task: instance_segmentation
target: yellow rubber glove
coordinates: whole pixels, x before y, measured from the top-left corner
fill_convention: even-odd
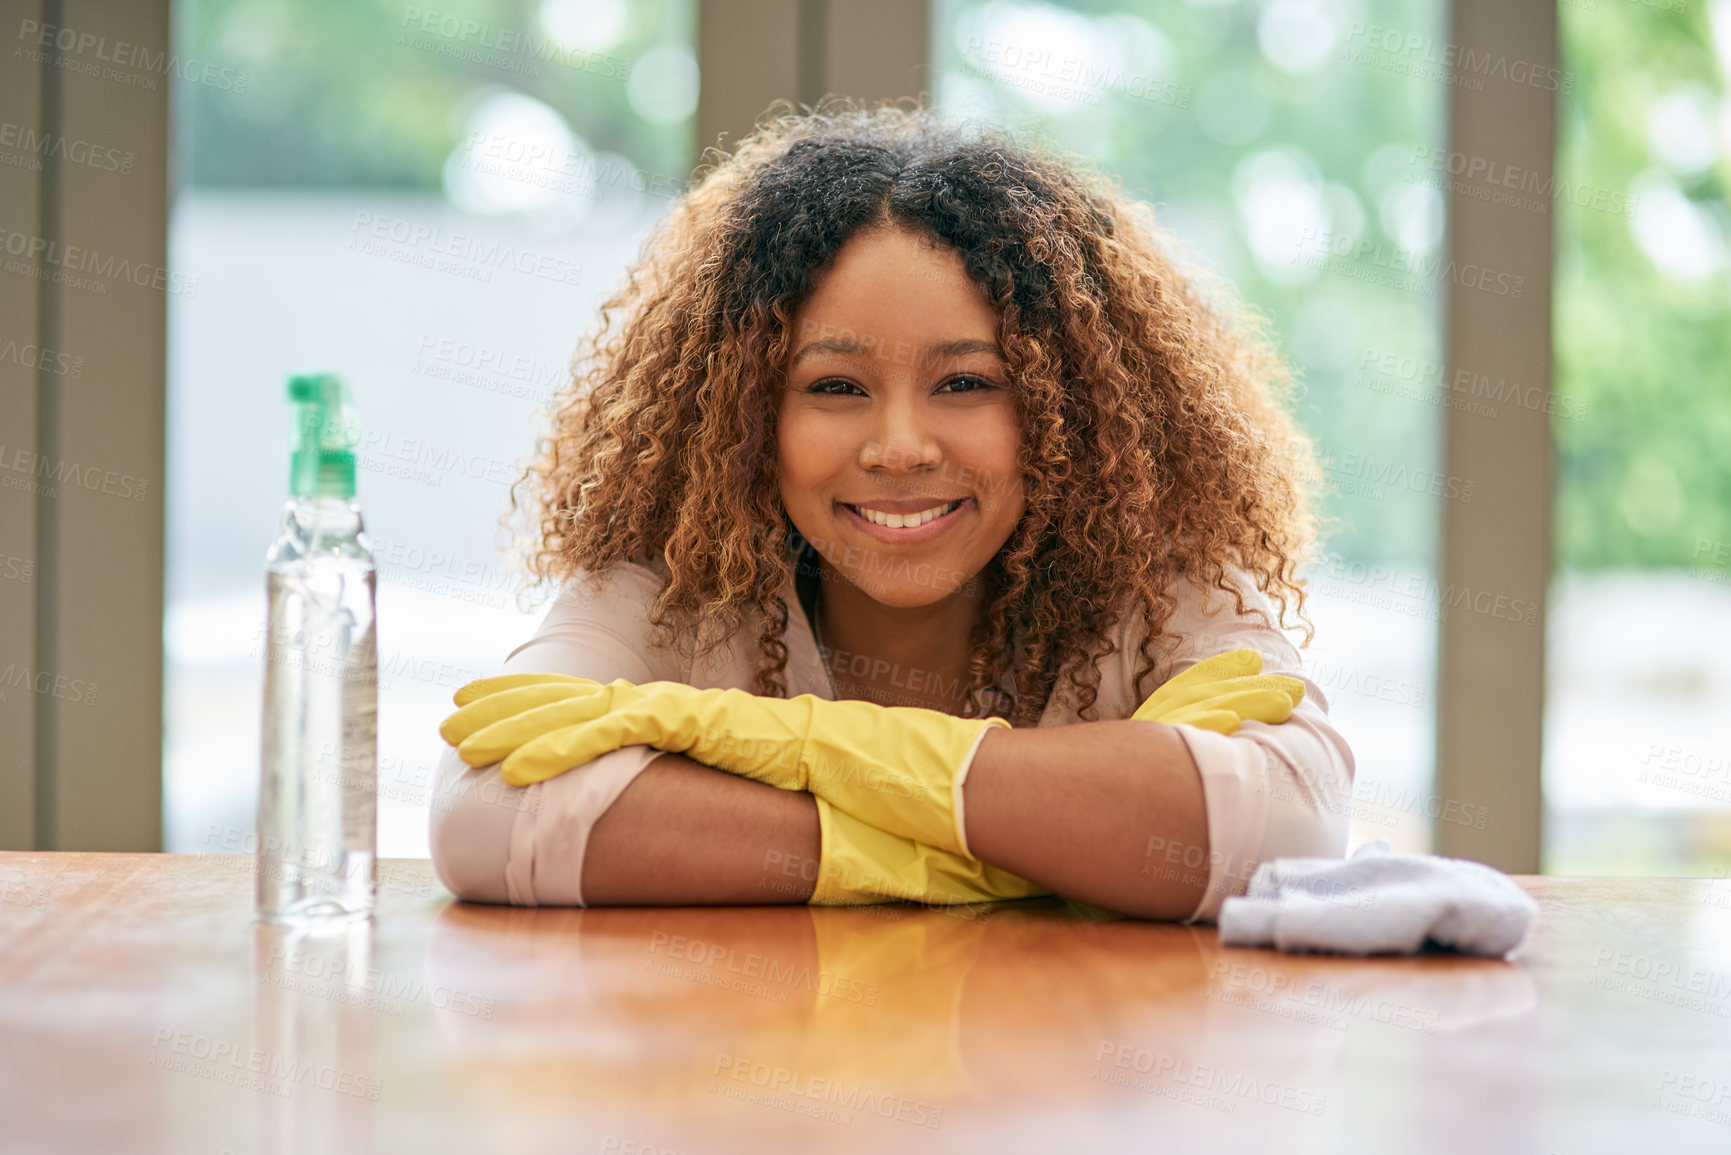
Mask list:
[[[847,906],[905,900],[933,905],[948,905],[1025,898],[1050,894],[1046,889],[976,859],[965,858],[877,828],[841,810],[820,796],[817,800],[821,839],[821,857],[816,886],[808,906]]]
[[[471,766],[484,766],[500,759],[527,741],[547,731],[627,704],[661,688],[683,684],[662,682],[634,684],[621,679],[605,684],[583,678],[554,674],[518,674],[478,680],[458,689],[453,700],[461,707],[440,724],[440,734]],[[496,729],[480,740],[471,742],[480,732],[544,707],[591,697],[597,701],[581,703],[568,721],[560,711],[543,712],[514,726]]]
[[[440,727],[467,764],[480,767],[503,759],[502,778],[518,787],[547,779],[622,746],[641,745],[685,754],[708,765],[784,789],[807,790],[874,826],[953,853],[967,854],[953,803],[956,776],[984,729],[1010,726],[1003,718],[967,719],[916,707],[887,707],[859,700],[831,701],[807,694],[788,699],[760,697],[738,689],[699,690],[679,683],[599,683],[562,679],[519,684],[473,699]]]
[[[1252,649],[1239,649],[1203,660],[1159,687],[1131,717],[1171,724],[1185,723],[1227,734],[1235,732],[1244,718],[1275,724],[1285,721],[1304,696],[1303,682],[1284,675],[1259,676],[1263,657]],[[680,684],[658,682],[635,685],[622,679],[605,684],[572,675],[527,673],[484,678],[464,685],[453,697],[460,708],[442,723],[439,731],[448,743],[460,747],[482,729],[542,706],[604,693],[607,711],[663,686]],[[466,763],[479,766],[495,762],[540,733],[595,716],[590,704],[569,718],[556,710],[525,719],[521,726],[499,730],[464,750]]]
[[[1009,725],[1002,719],[960,719],[940,712],[857,701],[832,702],[805,694],[792,699],[763,698],[737,690],[699,690],[674,681],[634,685],[621,679],[605,684],[566,675],[522,674],[480,680],[457,691],[458,711],[445,720],[440,732],[469,766],[484,766],[503,759],[504,781],[521,786],[544,780],[619,747],[638,744],[686,754],[709,765],[785,789],[806,789],[888,833],[905,836],[941,851],[969,855],[954,809],[955,776],[984,728]],[[1163,684],[1132,717],[1172,724],[1187,723],[1230,734],[1245,716],[1272,723],[1284,722],[1303,695],[1302,682],[1282,676],[1258,677],[1262,656],[1247,648],[1210,658]]]
[[[837,906],[905,900],[934,905],[962,904],[1048,895],[1048,890],[994,867],[877,829],[817,798],[821,837],[820,869],[810,906]],[[541,706],[610,692],[609,710],[654,690],[656,683],[634,686],[620,681],[606,686],[571,676],[523,674],[484,679],[461,688],[455,697],[461,708],[440,727],[445,740],[459,746],[484,728]],[[476,765],[490,764],[499,747],[476,742],[466,748]]]
[[[1245,648],[1219,654],[1197,663],[1158,688],[1131,716],[1138,720],[1154,721],[1169,725],[1186,724],[1228,735],[1236,732],[1244,719],[1276,724],[1287,721],[1295,707],[1304,699],[1304,684],[1298,679],[1283,675],[1260,675],[1264,659],[1257,651]]]

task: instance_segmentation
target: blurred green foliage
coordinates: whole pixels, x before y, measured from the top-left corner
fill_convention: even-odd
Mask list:
[[[1157,29],[1176,52],[1164,62],[1136,56],[1126,40],[1127,72],[1152,69],[1191,96],[1187,108],[1104,88],[1058,104],[1030,94],[1016,68],[992,67],[1049,44],[988,48],[968,33],[986,22],[1013,29],[1017,6],[981,0],[940,0],[939,65],[957,79],[945,90],[988,103],[995,118],[1023,125],[1119,174],[1133,193],[1159,206],[1170,228],[1264,316],[1307,390],[1300,416],[1325,452],[1325,508],[1336,517],[1328,547],[1348,558],[1428,565],[1435,546],[1438,498],[1359,482],[1348,460],[1427,471],[1434,465],[1446,394],[1440,380],[1375,373],[1380,354],[1420,366],[1439,363],[1442,284],[1433,296],[1353,278],[1387,266],[1346,257],[1309,283],[1271,275],[1253,257],[1249,222],[1233,210],[1235,168],[1266,149],[1291,149],[1313,163],[1336,197],[1349,189],[1366,219],[1360,236],[1398,249],[1378,207],[1394,182],[1441,181],[1425,150],[1446,149],[1447,88],[1441,82],[1346,56],[1338,40],[1329,66],[1296,76],[1270,62],[1261,35],[1268,6],[1252,1],[1199,4],[1143,0],[1065,0],[1059,7],[1097,20],[1131,12]],[[1652,203],[1621,213],[1643,173],[1658,166],[1649,125],[1656,102],[1681,92],[1697,93],[1716,120],[1717,158],[1702,171],[1672,175],[1703,218],[1708,249],[1731,236],[1726,65],[1714,55],[1710,17],[1702,4],[1581,0],[1560,6],[1563,69],[1573,78],[1559,94],[1559,149],[1554,184],[1524,211],[1556,237],[1553,426],[1557,444],[1556,565],[1567,570],[1692,565],[1731,535],[1731,278],[1723,264],[1693,280],[1661,270],[1637,239],[1637,221],[1650,229],[1665,206]],[[1366,0],[1352,14],[1352,23],[1425,40],[1416,60],[1435,56],[1446,41],[1446,5],[1435,0]],[[1205,130],[1232,101],[1263,110],[1236,134]],[[1054,72],[1051,61],[1021,70],[1029,79]]]
[[[1657,265],[1637,239],[1637,224],[1652,228],[1666,220],[1666,206],[1650,195],[1633,207],[1634,218],[1558,200],[1556,217],[1555,376],[1558,393],[1586,405],[1586,420],[1554,422],[1558,451],[1557,529],[1558,565],[1581,569],[1690,566],[1703,557],[1699,543],[1731,542],[1731,272],[1724,264],[1698,278],[1673,276]],[[1698,172],[1669,174],[1706,222],[1707,238],[1731,239],[1731,108],[1725,60],[1714,55],[1710,17],[1703,4],[1676,5],[1676,10],[1619,0],[1599,0],[1595,8],[1564,5],[1559,10],[1564,65],[1580,79],[1560,105],[1558,175],[1583,186],[1626,191],[1648,170],[1666,171],[1651,132],[1657,102],[1694,89],[1717,113],[1717,157]]]
[[[176,0],[175,35],[178,51],[204,61],[215,61],[249,74],[244,93],[193,84],[177,85],[176,122],[183,154],[177,168],[194,186],[439,189],[443,163],[464,132],[462,110],[467,100],[490,89],[513,89],[553,107],[595,151],[617,151],[648,172],[683,178],[691,162],[687,126],[650,123],[634,113],[616,65],[581,53],[546,59],[512,49],[523,36],[546,39],[539,0],[432,0],[414,5],[395,0]],[[626,0],[624,35],[601,56],[628,63],[656,43],[692,43],[696,0]],[[428,16],[436,16],[431,33],[422,27]]]

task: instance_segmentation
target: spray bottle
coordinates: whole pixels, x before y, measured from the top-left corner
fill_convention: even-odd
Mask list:
[[[257,821],[256,893],[260,918],[290,922],[371,917],[376,898],[377,658],[375,627],[376,569],[355,498],[355,448],[358,438],[343,380],[327,374],[291,377],[286,392],[296,414],[289,498],[267,557],[268,612],[260,794]]]

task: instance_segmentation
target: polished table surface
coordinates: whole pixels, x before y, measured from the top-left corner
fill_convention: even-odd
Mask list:
[[[1048,900],[975,908],[510,909],[453,902],[421,859],[383,862],[377,919],[318,936],[252,921],[251,859],[241,856],[0,853],[0,1150],[205,1153],[446,1152],[1114,1151],[1447,1152],[1731,1151],[1731,881],[1519,878],[1543,909],[1532,942],[1510,962],[1442,956],[1357,960],[1220,948],[1214,929],[1087,917]]]

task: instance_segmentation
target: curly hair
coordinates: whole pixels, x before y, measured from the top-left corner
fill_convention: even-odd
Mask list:
[[[1153,650],[1177,604],[1169,589],[1180,578],[1224,591],[1249,612],[1230,571],[1242,570],[1312,637],[1301,570],[1319,533],[1309,490],[1317,475],[1314,446],[1287,411],[1294,385],[1256,318],[1222,284],[1182,268],[1152,211],[1086,162],[990,127],[946,122],[928,108],[829,101],[802,113],[780,101],[730,155],[712,148],[579,348],[531,462],[511,488],[511,517],[531,505],[534,543],[524,564],[539,584],[628,560],[655,566],[665,582],[648,615],[657,643],[702,656],[754,620],[761,654],[752,692],[785,697],[788,561],[801,544],[779,497],[776,420],[797,310],[847,241],[863,230],[896,226],[957,252],[971,281],[994,307],[1020,428],[1025,515],[983,574],[986,612],[972,643],[970,714],[997,689],[995,713],[1018,725],[1036,724],[1061,677],[1074,680],[1079,718],[1091,717],[1112,629],[1133,600],[1149,625],[1134,683],[1137,697],[1162,660]]]

